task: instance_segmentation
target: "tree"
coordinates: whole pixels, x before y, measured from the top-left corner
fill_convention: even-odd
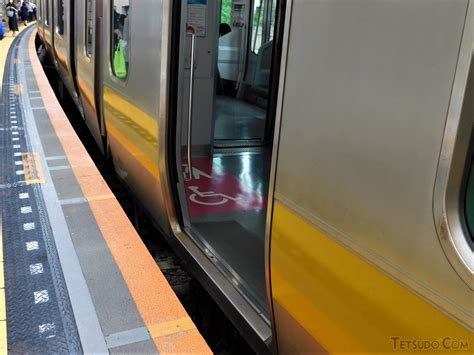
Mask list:
[[[222,0],[221,5],[221,23],[224,23],[231,24],[232,16],[232,0]]]

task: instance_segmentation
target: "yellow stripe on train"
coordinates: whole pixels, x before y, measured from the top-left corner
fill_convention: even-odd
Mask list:
[[[273,220],[271,266],[272,288],[275,304],[276,319],[282,318],[279,312],[306,330],[314,343],[331,353],[349,352],[354,353],[366,352],[383,353],[396,351],[415,352],[413,347],[426,346],[428,352],[472,353],[474,346],[473,336],[470,331],[400,284],[327,236],[279,203],[275,202]],[[282,328],[277,329],[277,339],[292,333]],[[300,341],[296,339],[290,343],[297,344],[308,344],[307,339]],[[306,349],[291,349],[300,352]],[[282,343],[288,343],[290,339],[285,339]],[[281,323],[276,326],[285,327]]]

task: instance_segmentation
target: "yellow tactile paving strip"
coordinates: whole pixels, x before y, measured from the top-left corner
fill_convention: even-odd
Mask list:
[[[29,53],[32,66],[42,98],[52,124],[61,143],[77,180],[96,220],[98,226],[130,291],[139,312],[160,353],[164,354],[177,353],[190,353],[211,354],[211,351],[189,317],[139,237],[111,191],[94,165],[93,162],[74,131],[58,102],[49,84],[36,54],[34,40],[36,32],[33,33],[30,39]]]
[[[3,40],[0,41],[0,94],[2,90],[3,79],[4,69],[7,56],[9,49],[13,41],[16,37],[12,37],[11,32],[7,33]],[[30,23],[27,27],[19,24],[19,30],[20,30],[16,35],[28,27],[29,27],[34,23]],[[4,25],[8,31],[8,29],[5,23],[4,24]],[[14,64],[19,64],[16,60]]]

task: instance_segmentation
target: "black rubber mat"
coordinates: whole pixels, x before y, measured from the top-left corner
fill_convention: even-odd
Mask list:
[[[2,220],[0,221],[2,230],[7,322],[7,339],[9,352],[34,353],[82,353],[80,341],[52,233],[40,185],[36,184],[27,185],[24,181],[25,176],[21,174],[23,167],[18,162],[22,160],[21,153],[32,152],[28,132],[19,102],[19,97],[11,89],[18,81],[18,67],[14,59],[18,57],[20,42],[23,37],[29,37],[32,30],[25,30],[14,41],[9,51],[5,68],[0,108],[0,204]],[[30,64],[26,54],[22,65]]]

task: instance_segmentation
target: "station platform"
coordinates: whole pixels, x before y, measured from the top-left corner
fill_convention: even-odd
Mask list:
[[[36,31],[34,25],[22,31],[14,40],[0,41],[0,75],[2,79],[0,113],[0,259],[0,352],[20,353],[212,353],[156,264],[76,135],[54,94],[43,71],[35,50]]]

